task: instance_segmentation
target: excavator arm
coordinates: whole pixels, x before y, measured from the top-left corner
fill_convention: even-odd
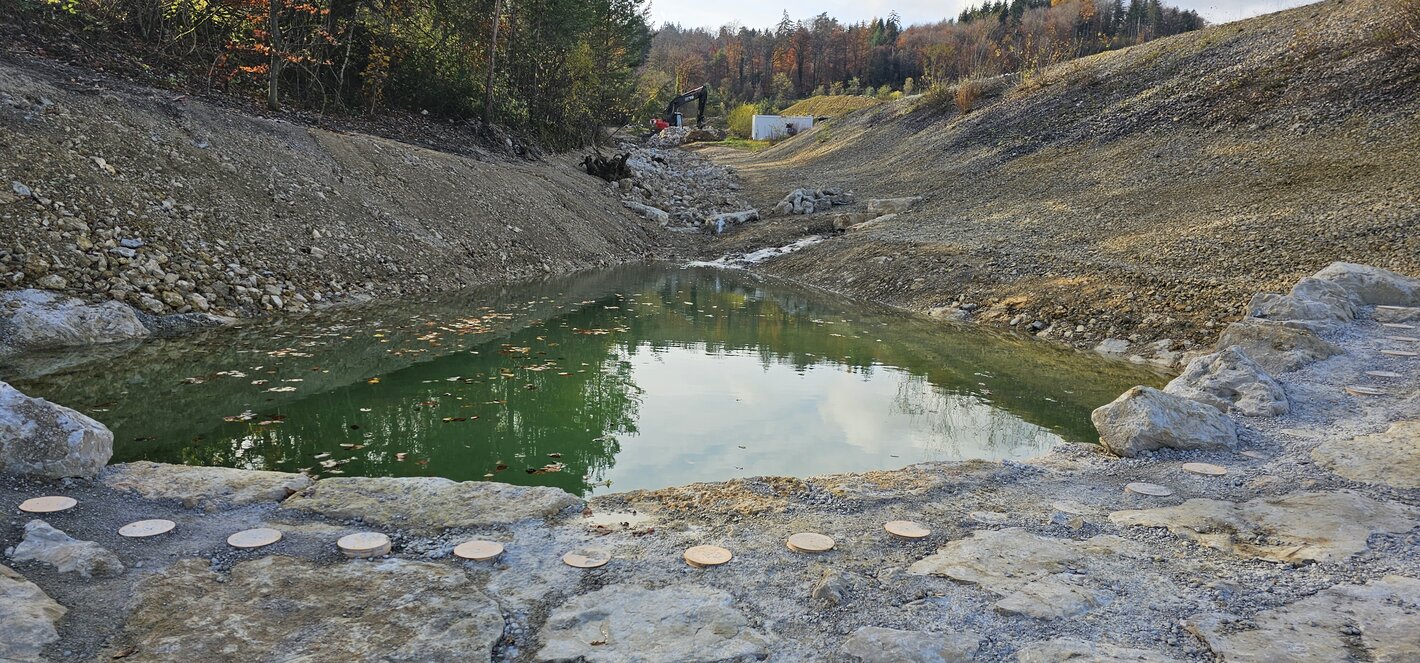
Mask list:
[[[708,87],[703,85],[689,91],[684,92],[672,99],[668,105],[665,115],[665,121],[673,125],[676,111],[678,107],[693,100],[698,102],[696,122],[697,127],[703,126],[704,114],[708,99]]]

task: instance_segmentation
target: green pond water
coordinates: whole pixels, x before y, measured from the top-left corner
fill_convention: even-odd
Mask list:
[[[949,325],[758,278],[742,271],[701,268],[637,267],[454,294],[418,303],[362,307],[304,317],[269,319],[186,337],[36,359],[0,368],[0,376],[22,390],[78,409],[108,425],[115,433],[115,462],[141,460],[306,472],[322,476],[427,476],[557,486],[579,494],[763,475],[807,475],[901,467],[922,461],[1030,457],[1063,440],[1095,441],[1088,413],[1133,384],[1161,384],[1162,375],[1024,338]]]

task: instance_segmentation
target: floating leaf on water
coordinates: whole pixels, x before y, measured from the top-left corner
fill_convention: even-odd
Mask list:
[[[381,378],[375,377],[367,380],[368,385],[369,384],[378,384],[381,382]]]
[[[404,461],[407,457],[407,452],[396,452],[395,455],[395,461]]]

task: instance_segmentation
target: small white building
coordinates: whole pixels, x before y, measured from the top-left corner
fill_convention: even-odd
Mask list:
[[[761,115],[755,114],[752,119],[752,132],[751,139],[756,140],[775,140],[784,138],[798,132],[806,131],[812,127],[814,122],[814,116],[797,116]]]

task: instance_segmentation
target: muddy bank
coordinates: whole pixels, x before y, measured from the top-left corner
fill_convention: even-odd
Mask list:
[[[35,517],[12,510],[21,500],[48,492],[72,495],[79,507],[38,517],[68,535],[112,551],[125,570],[84,577],[11,550],[0,588],[27,609],[0,614],[0,629],[39,624],[36,650],[56,659],[253,660],[297,651],[321,661],[382,655],[398,660],[616,661],[1015,660],[1405,660],[1419,655],[1420,503],[1414,421],[1420,394],[1414,332],[1420,309],[1372,304],[1394,293],[1420,302],[1418,283],[1349,267],[1318,276],[1342,290],[1305,282],[1283,299],[1268,297],[1270,316],[1237,323],[1274,342],[1248,347],[1282,392],[1285,414],[1247,417],[1237,409],[1266,371],[1214,370],[1191,383],[1225,400],[1215,414],[1234,435],[1211,449],[1159,449],[1120,459],[1089,445],[1066,445],[1030,462],[933,463],[892,471],[804,478],[760,478],[611,495],[585,503],[557,490],[429,479],[324,479],[311,483],[296,475],[141,464],[110,466],[96,481],[0,481],[0,501],[11,514],[0,529],[0,545],[19,550]],[[344,560],[333,545],[340,534],[372,529],[392,536],[394,553],[378,560]],[[241,552],[224,544],[226,535],[255,525],[279,528],[287,537],[270,548]],[[496,540],[508,549],[496,562],[467,562],[450,557],[452,546],[470,537]],[[174,519],[176,531],[150,540],[126,540],[115,533],[124,522],[151,517]],[[724,545],[735,557],[720,568],[693,569],[680,559],[687,546]],[[837,547],[818,556],[791,552],[783,540],[799,530],[830,535]],[[585,546],[609,550],[614,561],[592,572],[565,566],[560,555]],[[1279,342],[1300,330],[1335,351],[1302,359]],[[932,530],[919,541],[894,540],[881,525],[908,518]],[[1164,486],[1164,496],[1125,491],[1135,481]],[[1222,467],[1221,477],[1188,472],[1187,461]]]
[[[341,133],[244,115],[198,100],[17,54],[0,60],[0,288],[41,288],[94,301],[117,300],[149,315],[193,312],[242,317],[277,311],[303,311],[326,302],[440,291],[480,283],[644,260],[655,255],[657,228],[626,213],[601,181],[578,172],[568,158],[540,161],[512,158],[473,146],[456,155],[362,134]]]

